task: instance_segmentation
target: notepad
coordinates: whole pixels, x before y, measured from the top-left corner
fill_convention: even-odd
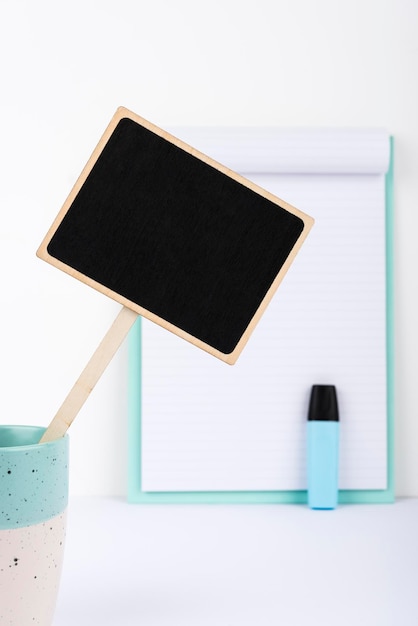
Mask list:
[[[388,316],[387,175],[390,159],[390,139],[384,130],[182,129],[184,139],[315,218],[315,227],[236,365],[231,369],[144,319],[131,341],[131,354],[141,353],[141,374],[131,370],[131,426],[138,435],[131,447],[130,491],[132,500],[162,499],[180,494],[192,501],[195,494],[235,495],[256,494],[303,493],[306,489],[306,419],[310,389],[313,384],[334,384],[338,391],[341,424],[340,465],[340,489],[346,492],[389,493],[389,425],[388,394],[390,390],[388,351]],[[140,393],[140,404],[132,398]]]

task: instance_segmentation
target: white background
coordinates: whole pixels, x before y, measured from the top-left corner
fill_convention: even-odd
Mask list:
[[[418,350],[416,269],[418,253],[416,230],[418,219],[418,38],[418,4],[413,0],[352,0],[343,4],[332,0],[256,0],[213,0],[209,2],[157,0],[73,1],[69,2],[0,0],[0,186],[1,218],[0,233],[1,321],[0,330],[1,386],[1,423],[35,423],[47,425],[118,311],[120,306],[35,258],[35,252],[117,106],[123,105],[162,127],[182,125],[319,126],[384,126],[396,139],[395,185],[396,411],[396,494],[418,496],[418,429],[416,387]],[[119,352],[71,428],[72,456],[72,493],[122,495],[126,493],[126,368],[126,344]]]

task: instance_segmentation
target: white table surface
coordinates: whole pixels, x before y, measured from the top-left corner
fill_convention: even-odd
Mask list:
[[[344,505],[333,511],[312,511],[301,505],[130,505],[121,499],[74,497],[70,499],[65,560],[54,626],[259,626],[398,626],[416,626],[418,622],[418,499],[402,499],[391,505]]]

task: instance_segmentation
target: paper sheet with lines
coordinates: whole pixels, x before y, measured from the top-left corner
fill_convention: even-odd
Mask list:
[[[321,172],[309,173],[306,158],[316,154],[312,141],[321,142],[321,138],[307,131],[304,140],[300,131],[293,136],[308,148],[292,165],[293,173],[256,172],[244,173],[250,179],[314,217],[315,225],[236,364],[228,366],[148,321],[142,320],[142,491],[256,491],[306,489],[305,453],[306,419],[310,389],[313,384],[335,384],[337,389],[341,420],[340,489],[385,489],[387,479],[385,229],[385,173],[388,163],[388,136],[384,133],[347,133],[345,142],[337,132],[324,131],[331,173],[327,173],[325,155]],[[355,155],[351,144],[346,147],[349,155],[336,172],[335,159],[354,138],[361,144]],[[282,136],[283,150],[288,149],[292,134],[287,131]],[[371,158],[364,164],[365,144],[370,145]],[[275,142],[280,144],[280,134],[276,130]]]

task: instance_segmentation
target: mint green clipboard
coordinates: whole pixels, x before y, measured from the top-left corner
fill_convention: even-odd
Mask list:
[[[153,504],[186,503],[193,504],[203,503],[212,504],[220,503],[253,504],[307,504],[307,490],[293,491],[279,491],[165,492],[152,493],[142,491],[141,484],[141,324],[140,317],[129,334],[128,381],[128,479],[127,500],[132,503]],[[394,477],[394,318],[393,287],[393,223],[394,219],[393,176],[393,137],[390,141],[390,163],[386,178],[386,312],[387,390],[387,488],[382,490],[343,490],[339,492],[339,504],[360,503],[391,503],[395,500]]]

